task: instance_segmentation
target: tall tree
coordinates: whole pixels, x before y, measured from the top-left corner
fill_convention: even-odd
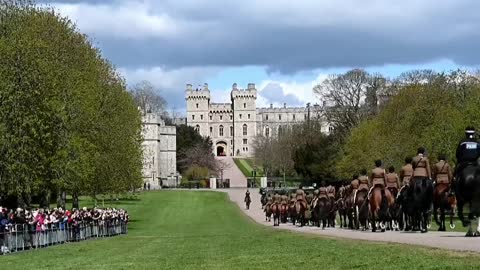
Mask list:
[[[148,81],[144,80],[134,85],[130,90],[134,99],[136,103],[144,114],[148,112],[157,113],[165,113],[166,105],[167,104],[164,98],[158,94],[153,85]]]

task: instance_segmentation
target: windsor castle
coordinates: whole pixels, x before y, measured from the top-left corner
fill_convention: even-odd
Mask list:
[[[310,118],[313,111],[319,118],[321,115],[322,107],[318,105],[303,107],[287,107],[287,103],[282,107],[257,108],[256,104],[257,94],[257,90],[254,83],[249,83],[246,89],[242,89],[238,88],[237,84],[233,84],[231,92],[231,102],[227,103],[215,103],[211,102],[210,91],[207,84],[200,88],[193,89],[192,84],[187,84],[185,92],[185,96],[187,108],[187,125],[194,127],[202,136],[210,136],[214,145],[214,153],[218,156],[236,156],[249,157],[253,156],[253,141],[257,135],[263,135],[267,137],[276,136],[289,126],[300,123]],[[332,128],[326,121],[322,121],[322,132],[327,133],[331,132]]]

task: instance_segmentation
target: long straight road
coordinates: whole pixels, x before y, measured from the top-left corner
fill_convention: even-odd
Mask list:
[[[236,165],[232,157],[228,156],[224,156],[226,157],[216,157],[216,159],[224,163],[225,165],[224,164],[225,169],[223,173],[223,179],[230,179],[230,187],[235,188],[246,188],[247,186],[247,179]]]
[[[244,213],[258,223],[277,229],[284,229],[299,232],[309,233],[332,237],[344,238],[373,241],[388,242],[425,246],[429,247],[454,250],[480,252],[480,238],[468,238],[464,237],[465,233],[453,232],[440,232],[432,231],[425,234],[408,232],[395,232],[389,231],[382,233],[373,233],[369,231],[364,232],[337,228],[328,228],[324,230],[319,228],[306,226],[301,228],[290,224],[282,224],[278,227],[273,227],[273,222],[266,222],[264,213],[261,207],[259,189],[250,189],[252,202],[249,210],[246,210],[244,202],[245,188],[239,188],[237,189],[229,189],[223,191],[228,193],[231,200],[237,204]]]

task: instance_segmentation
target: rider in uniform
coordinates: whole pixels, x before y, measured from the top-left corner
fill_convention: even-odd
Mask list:
[[[385,170],[380,166],[382,166],[382,162],[381,160],[377,160],[375,161],[375,165],[376,167],[372,170],[371,177],[372,181],[372,185],[368,194],[367,198],[369,198],[372,191],[377,186],[381,188],[381,193],[383,198],[385,195],[385,189],[384,191],[386,179],[385,174]]]
[[[458,145],[456,151],[457,165],[455,169],[455,179],[459,179],[459,174],[468,164],[476,162],[480,155],[480,145],[475,138],[475,129],[472,127],[466,127],[465,132],[466,138],[461,141]],[[454,191],[455,180],[452,184],[452,188]]]
[[[390,166],[388,170],[389,172],[386,176],[386,184],[387,188],[394,197],[395,198],[396,198],[400,187],[400,181],[398,176],[396,172],[395,174],[395,168],[392,166]]]
[[[327,189],[327,196],[330,200],[334,200],[335,198],[335,187],[333,186],[328,186]]]
[[[368,191],[370,187],[370,184],[369,179],[367,175],[367,171],[366,169],[362,169],[361,174],[358,178],[359,185],[358,187],[358,191],[364,190]]]
[[[302,186],[300,186],[298,190],[297,188],[295,199],[296,197],[296,201],[299,201],[303,203],[305,208],[306,208],[307,204],[305,196],[305,193],[303,189],[302,190]]]
[[[413,174],[413,178],[410,180],[414,182],[410,184],[414,184],[417,179],[420,180],[425,178],[432,179],[431,170],[429,159],[425,156],[425,148],[421,147],[417,149],[417,156],[414,157],[412,161]]]
[[[286,206],[288,203],[288,195],[284,194],[282,194],[281,197],[281,204]]]
[[[354,192],[359,188],[359,178],[358,180],[359,176],[357,175],[353,175],[352,180],[350,184],[350,187],[353,193]]]
[[[446,160],[446,156],[442,154],[438,157],[439,161],[434,165],[433,169],[433,173],[434,179],[436,185],[440,184],[444,184],[448,186],[447,192],[448,191],[452,191],[450,188],[450,184],[452,183],[453,179],[453,175],[452,170],[449,164]]]
[[[273,204],[280,204],[281,202],[281,196],[277,193],[279,192],[275,192],[274,196],[273,197]]]
[[[402,187],[407,186],[409,186],[410,182],[410,180],[413,174],[412,159],[413,158],[407,157],[405,159],[405,164],[402,168],[400,172],[400,178],[402,182]]]
[[[328,199],[328,195],[326,186],[325,185],[325,181],[322,181],[322,184],[320,188],[319,189],[319,197],[318,197],[319,199],[324,198]]]

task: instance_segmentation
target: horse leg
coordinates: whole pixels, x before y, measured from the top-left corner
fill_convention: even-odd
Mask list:
[[[470,222],[469,220],[465,220],[464,213],[463,214],[464,201],[457,198],[457,204],[458,216],[461,221],[463,226],[466,227],[468,226]]]
[[[441,232],[442,231],[446,231],[446,219],[445,215],[446,215],[445,211],[446,211],[445,207],[441,207],[440,210],[440,220],[442,228]]]

